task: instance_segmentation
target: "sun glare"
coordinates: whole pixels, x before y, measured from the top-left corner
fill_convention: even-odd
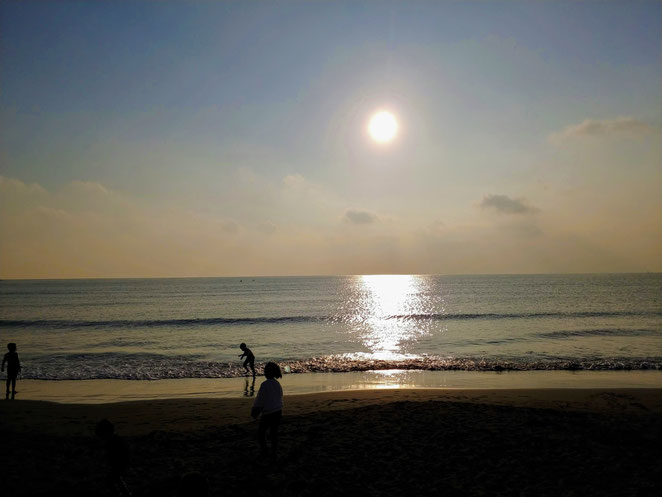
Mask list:
[[[374,140],[380,143],[387,143],[393,140],[397,134],[398,128],[398,124],[396,118],[392,113],[385,111],[380,111],[373,115],[370,120],[368,127],[369,133]]]
[[[359,332],[362,336],[362,340],[372,358],[386,360],[401,359],[407,357],[407,347],[421,336],[427,334],[427,330],[415,320],[408,320],[405,316],[424,314],[429,312],[428,305],[425,296],[425,280],[421,277],[410,275],[364,275],[357,281],[361,290],[361,313],[363,326]]]

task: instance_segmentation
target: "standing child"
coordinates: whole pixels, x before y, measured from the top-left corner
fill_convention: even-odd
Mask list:
[[[14,400],[16,392],[16,382],[18,374],[21,369],[21,367],[18,355],[16,351],[17,347],[15,343],[9,343],[7,346],[9,352],[5,354],[2,363],[0,370],[4,372],[5,363],[7,363],[6,395],[6,399],[9,400],[10,390],[10,383],[12,388],[12,392],[11,399]]]
[[[95,434],[104,442],[104,446],[108,468],[108,477],[107,477],[109,489],[113,495],[130,496],[131,494],[123,478],[129,462],[129,450],[124,440],[115,433],[113,424],[105,418],[97,423],[95,430]]]
[[[261,384],[251,412],[251,417],[256,418],[261,415],[258,431],[258,440],[263,454],[267,453],[266,433],[269,429],[271,442],[272,454],[275,458],[278,446],[278,429],[282,415],[283,401],[283,393],[282,388],[277,379],[283,377],[279,366],[273,362],[268,362],[264,369],[264,374],[267,379]]]
[[[249,372],[248,366],[249,364],[252,371],[253,378],[256,376],[255,367],[254,368],[255,357],[251,350],[247,347],[245,343],[240,343],[240,349],[244,352],[239,357],[240,359],[246,356],[246,358],[243,364],[247,375]]]

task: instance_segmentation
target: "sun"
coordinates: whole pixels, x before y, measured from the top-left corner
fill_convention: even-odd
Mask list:
[[[394,115],[387,111],[379,111],[372,116],[369,122],[368,131],[371,137],[378,143],[387,143],[393,140],[397,134],[398,130],[398,124]]]

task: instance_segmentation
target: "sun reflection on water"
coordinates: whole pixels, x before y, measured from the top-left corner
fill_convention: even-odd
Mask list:
[[[356,286],[357,296],[352,321],[362,343],[370,351],[366,355],[373,359],[390,360],[414,357],[407,353],[407,346],[423,335],[428,333],[427,320],[416,319],[432,310],[432,300],[428,290],[428,284],[424,276],[408,275],[367,275],[357,277]]]

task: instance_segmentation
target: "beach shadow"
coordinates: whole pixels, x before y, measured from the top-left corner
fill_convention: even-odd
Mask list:
[[[207,497],[209,494],[209,484],[207,478],[201,473],[195,471],[183,475],[178,484],[177,497]]]

